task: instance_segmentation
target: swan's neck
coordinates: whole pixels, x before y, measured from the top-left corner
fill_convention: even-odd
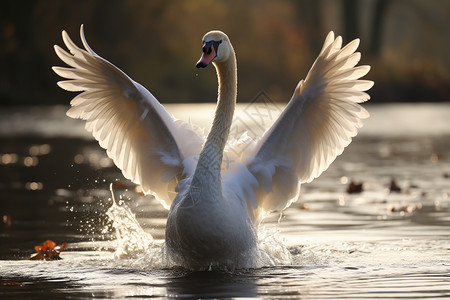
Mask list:
[[[218,92],[218,99],[214,118],[211,129],[206,140],[204,147],[200,154],[199,159],[192,183],[197,186],[208,185],[207,189],[216,193],[221,192],[221,166],[223,157],[223,153],[228,137],[232,121],[236,103],[237,87],[237,72],[235,55],[233,49],[228,61],[218,63],[214,63],[217,73],[219,85]]]

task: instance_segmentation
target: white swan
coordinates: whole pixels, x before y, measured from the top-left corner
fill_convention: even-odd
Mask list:
[[[284,209],[297,200],[301,183],[309,182],[321,174],[351,141],[362,124],[361,120],[369,116],[368,112],[358,104],[371,98],[364,92],[372,87],[373,81],[357,80],[368,73],[370,66],[354,67],[360,61],[360,53],[356,52],[360,40],[354,40],[341,49],[342,39],[329,32],[319,55],[305,79],[299,82],[289,103],[279,118],[254,146],[249,155],[234,158],[235,163],[227,170],[222,170],[223,149],[234,146],[226,144],[235,109],[237,84],[235,52],[228,37],[220,31],[211,31],[203,37],[203,54],[196,67],[205,67],[212,62],[217,71],[219,86],[217,106],[212,127],[205,141],[190,125],[172,118],[151,93],[116,67],[96,54],[86,42],[82,26],[80,31],[84,49],[77,47],[63,30],[62,37],[70,53],[55,45],[56,54],[72,68],[53,67],[55,73],[70,80],[57,82],[60,87],[69,91],[82,92],[73,99],[67,113],[68,117],[86,119],[86,127],[106,150],[108,155],[122,171],[125,177],[142,186],[145,193],[154,195],[166,208],[170,208],[166,229],[165,245],[169,258],[176,264],[192,269],[202,269],[213,265],[239,267],[249,267],[257,247],[257,227],[267,212]],[[248,139],[242,139],[240,143],[253,143]]]

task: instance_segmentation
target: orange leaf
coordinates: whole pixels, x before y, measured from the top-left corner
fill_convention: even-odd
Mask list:
[[[2,285],[7,286],[25,286],[25,284],[23,283],[11,281],[1,281]]]
[[[50,240],[47,240],[41,245],[34,246],[37,253],[28,258],[30,260],[54,260],[61,259],[59,255],[61,251],[65,249],[67,245],[67,243],[65,242],[57,247],[56,243]]]
[[[45,241],[42,245],[44,249],[44,251],[49,251],[50,249],[50,251],[54,249],[56,245],[57,244],[50,240],[46,240],[48,241]]]

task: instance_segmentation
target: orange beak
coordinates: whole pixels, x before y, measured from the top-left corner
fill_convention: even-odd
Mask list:
[[[206,49],[204,48],[202,55],[199,61],[197,62],[196,67],[199,68],[203,68],[209,65],[213,59],[217,56],[216,51],[212,45],[210,47]]]

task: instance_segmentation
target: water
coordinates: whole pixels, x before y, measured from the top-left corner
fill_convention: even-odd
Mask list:
[[[0,216],[4,219],[0,227],[0,297],[5,299],[68,298],[182,297],[187,298],[255,297],[262,298],[401,298],[450,297],[450,123],[450,104],[436,105],[388,105],[367,107],[372,115],[358,137],[321,177],[302,187],[301,199],[283,213],[280,225],[278,213],[271,215],[265,222],[260,238],[267,251],[290,260],[272,260],[261,268],[228,272],[191,272],[167,265],[161,247],[167,213],[153,198],[142,196],[133,184],[125,180],[97,144],[84,130],[82,123],[65,117],[66,106],[9,108],[0,110]],[[168,109],[178,117],[208,125],[213,105],[169,105]],[[32,261],[26,260],[34,251],[34,246],[48,239],[68,245],[58,261]],[[241,105],[237,114],[254,131],[261,123],[246,105]],[[127,208],[132,211],[131,215],[126,212],[116,218],[116,227],[123,230],[119,242],[111,220],[107,215]],[[345,191],[351,181],[363,182],[364,192],[350,195]],[[127,205],[111,210],[110,182],[115,182],[116,201]],[[391,179],[401,188],[400,192],[389,191]],[[136,217],[139,227],[123,226],[134,222],[128,216]],[[272,120],[265,113],[265,127]]]

